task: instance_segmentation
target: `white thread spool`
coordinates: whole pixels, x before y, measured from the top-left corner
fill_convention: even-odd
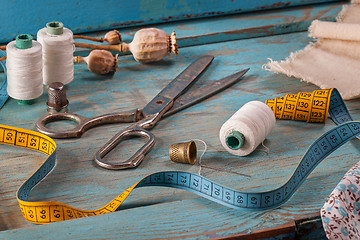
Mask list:
[[[19,104],[29,104],[43,93],[42,60],[42,48],[41,44],[33,40],[32,36],[28,34],[22,34],[17,36],[15,41],[8,43],[6,47],[7,58],[6,62],[7,72],[7,91],[10,97],[17,99]]]
[[[43,83],[47,85],[53,82],[60,82],[64,84],[64,85],[69,83],[73,80],[74,72],[73,54],[74,50],[74,44],[73,35],[72,31],[64,27],[63,28],[63,23],[54,21],[46,24],[46,28],[40,29],[37,34],[37,39],[41,44],[43,48]]]
[[[258,145],[262,143],[275,126],[276,119],[272,110],[266,104],[259,101],[252,101],[247,103],[241,108],[229,119],[221,127],[219,135],[221,143],[226,150],[232,154],[240,156],[246,156],[255,150]]]

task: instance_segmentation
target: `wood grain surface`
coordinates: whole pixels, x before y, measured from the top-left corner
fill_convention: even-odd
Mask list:
[[[156,144],[137,169],[115,171],[105,170],[94,165],[93,154],[109,139],[127,124],[112,124],[91,129],[78,139],[57,139],[57,162],[54,170],[29,194],[32,201],[55,200],[83,209],[94,209],[102,206],[139,180],[151,173],[167,170],[197,172],[200,167],[175,163],[169,160],[168,151],[171,144],[192,139],[202,139],[207,143],[208,149],[201,162],[211,168],[202,167],[201,175],[223,185],[237,190],[256,191],[270,190],[283,184],[290,176],[308,147],[321,135],[335,126],[330,120],[324,124],[312,124],[294,121],[277,120],[275,128],[263,144],[267,147],[260,147],[247,157],[232,156],[222,147],[218,136],[221,125],[244,104],[253,100],[264,101],[269,98],[302,91],[314,91],[317,87],[286,76],[265,71],[262,67],[269,59],[282,60],[291,52],[302,49],[312,40],[307,37],[307,32],[294,33],[222,42],[181,48],[178,57],[171,56],[157,63],[145,65],[135,62],[131,55],[120,56],[117,72],[113,75],[99,76],[88,71],[86,65],[75,65],[75,79],[67,87],[70,111],[88,117],[111,112],[124,111],[143,107],[170,81],[200,55],[215,55],[214,61],[193,87],[204,85],[240,70],[250,68],[244,79],[230,88],[192,107],[161,120],[151,131],[156,137]],[[40,165],[45,159],[45,155],[25,149],[4,145],[0,146],[1,185],[0,192],[0,238],[5,239],[153,239],[201,239],[218,238],[281,226],[293,220],[317,214],[327,197],[348,169],[358,161],[360,143],[353,139],[327,158],[319,165],[287,203],[273,210],[261,211],[234,210],[181,190],[155,187],[134,190],[119,211],[99,216],[38,226],[27,223],[23,218],[15,197],[16,190]],[[19,105],[11,98],[0,112],[1,124],[34,130],[34,124],[46,111],[47,96],[46,92],[32,105]],[[111,162],[129,157],[142,143],[136,139],[116,148],[108,157]],[[360,119],[358,99],[345,102],[354,119]],[[67,127],[72,124],[64,124],[60,127]],[[200,152],[203,145],[197,144]]]
[[[339,2],[339,0],[287,0],[283,1],[275,0],[266,0],[238,1],[226,0],[222,1],[214,0],[210,1],[204,0],[199,0],[195,2],[190,0],[184,0],[180,1],[176,0],[140,0],[124,1],[108,0],[104,1],[100,0],[89,1],[83,0],[65,0],[61,1],[49,0],[45,2],[33,3],[25,1],[1,1],[2,5],[2,17],[8,21],[3,21],[0,27],[0,43],[12,41],[19,34],[27,33],[36,36],[37,31],[41,28],[45,27],[46,23],[52,21],[60,21],[76,33],[92,32],[115,28],[123,28],[153,24],[166,23],[172,23],[177,21],[241,13],[272,9],[279,9],[289,7],[330,2]]]

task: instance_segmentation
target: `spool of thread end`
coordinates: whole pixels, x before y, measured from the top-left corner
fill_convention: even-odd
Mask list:
[[[54,21],[47,23],[46,26],[46,30],[48,34],[53,35],[59,35],[63,34],[63,30],[64,26],[62,22]]]
[[[32,43],[33,37],[29,34],[20,34],[16,36],[16,41],[15,46],[19,49],[27,49],[32,47]]]
[[[69,83],[73,80],[74,74],[74,68],[73,57],[74,45],[73,34],[71,30],[65,27],[63,23],[58,21],[52,21],[47,23],[45,27],[39,30],[37,34],[37,38],[38,42],[42,44],[42,54],[43,62],[42,60],[43,72],[43,84],[48,85],[54,82],[60,82],[65,85]]]
[[[245,141],[245,137],[241,132],[237,131],[231,131],[227,136],[225,140],[226,144],[229,148],[233,150],[237,150],[241,148],[244,145]]]
[[[242,106],[238,111],[223,124],[220,130],[219,135],[221,143],[226,150],[230,153],[239,156],[244,156],[248,155],[256,149],[258,145],[262,143],[275,126],[276,119],[270,107],[259,101],[251,101]]]
[[[15,41],[15,47],[18,49],[28,49],[33,47],[33,39],[32,35],[28,34],[20,34],[16,36]],[[20,105],[30,105],[34,103],[36,99],[24,100],[17,99],[17,103]]]
[[[35,103],[35,99],[31,99],[33,100],[16,100],[19,105],[30,105],[34,103]]]

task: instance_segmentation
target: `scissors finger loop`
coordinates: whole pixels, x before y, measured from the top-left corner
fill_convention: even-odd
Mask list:
[[[44,116],[37,121],[36,126],[39,132],[41,132],[51,137],[56,138],[64,138],[79,137],[88,129],[95,126],[111,123],[136,122],[144,118],[144,114],[142,110],[135,109],[135,110],[127,112],[113,113],[103,115],[90,118],[86,118],[76,114],[70,113],[56,113]],[[61,121],[62,120],[69,120],[74,122],[78,125],[74,128],[62,131],[58,130],[53,130],[46,127],[46,124],[57,121]]]
[[[117,134],[104,145],[95,155],[94,162],[103,168],[115,170],[137,167],[143,160],[146,153],[149,152],[155,143],[155,139],[153,134],[146,130],[138,126],[132,126],[122,131]],[[138,136],[147,138],[148,140],[135,154],[126,161],[117,164],[113,164],[105,162],[103,158],[122,141],[129,136],[133,137]]]
[[[83,132],[84,124],[86,122],[87,118],[85,118],[76,114],[68,113],[53,113],[55,114],[46,115],[40,118],[36,123],[36,127],[38,131],[51,137],[58,138],[64,138],[79,137],[81,136]],[[53,122],[59,121],[61,120],[69,120],[77,123],[77,126],[74,128],[60,132],[46,127],[47,124]]]

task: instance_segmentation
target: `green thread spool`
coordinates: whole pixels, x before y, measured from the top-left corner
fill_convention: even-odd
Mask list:
[[[17,103],[20,105],[30,105],[34,103],[35,103],[35,99],[31,99],[33,100],[17,100]]]
[[[48,85],[54,82],[60,82],[65,85],[69,83],[73,80],[74,76],[73,53],[74,49],[74,45],[73,34],[71,30],[65,27],[63,23],[58,21],[51,21],[46,24],[46,27],[40,29],[37,33],[37,41],[42,44],[43,62],[43,85]]]
[[[32,43],[33,37],[29,34],[20,34],[16,36],[16,42],[15,44],[16,48],[21,49],[27,49],[32,47]]]
[[[33,37],[29,34],[20,34],[16,36],[15,43],[16,48],[21,49],[28,49],[32,47],[32,43]],[[30,105],[34,103],[36,101],[33,99],[31,100],[17,100],[17,103],[20,105]]]
[[[54,21],[50,22],[49,21],[46,25],[46,30],[48,34],[53,35],[59,35],[63,34],[63,30],[64,26],[62,22]]]
[[[229,148],[233,150],[237,150],[241,148],[245,143],[245,138],[243,134],[238,131],[231,131],[233,132],[229,133],[225,140],[226,144]]]
[[[265,139],[270,133],[274,127],[276,122],[275,116],[271,108],[264,103],[259,101],[252,101],[245,104],[228,119],[221,127],[219,134],[220,141],[224,148],[230,153],[237,156],[246,156],[252,153]]]

